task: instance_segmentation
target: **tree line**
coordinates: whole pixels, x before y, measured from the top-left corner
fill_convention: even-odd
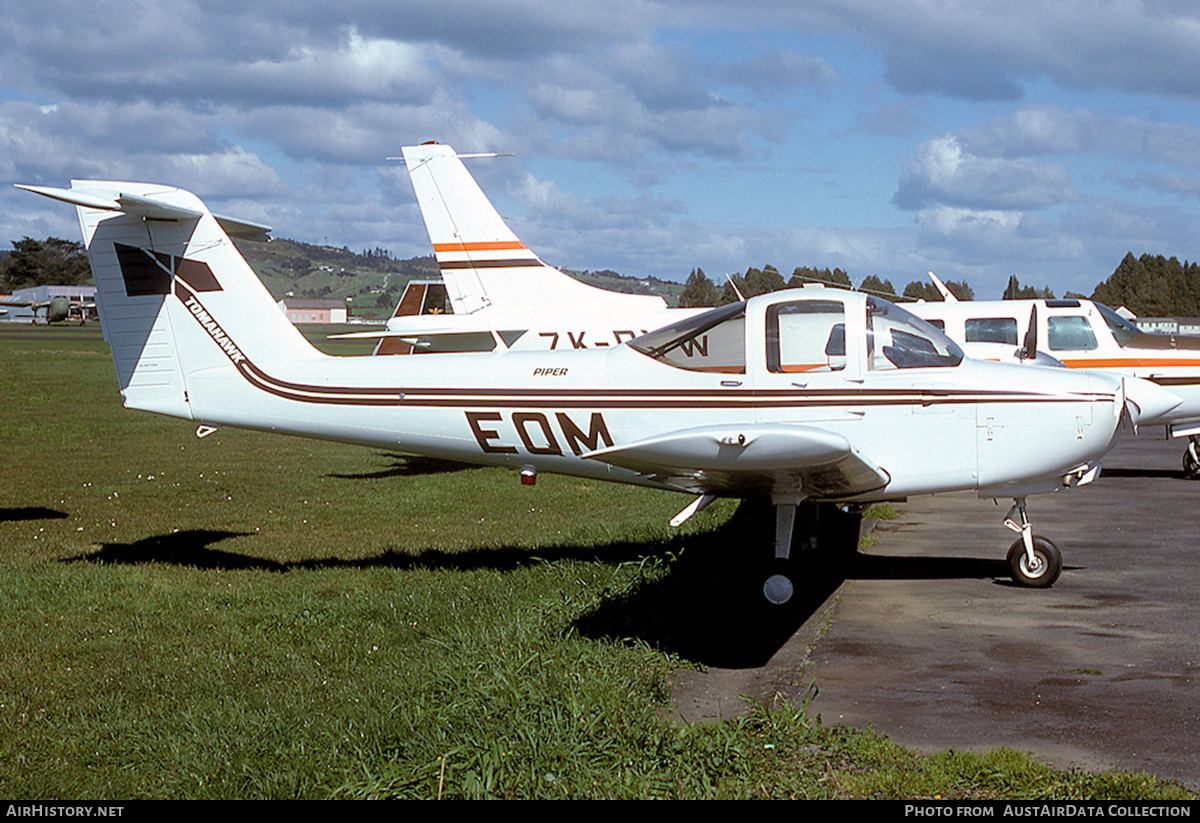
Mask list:
[[[825,268],[797,267],[787,281],[774,266],[767,265],[760,269],[751,267],[743,274],[732,275],[720,286],[712,281],[699,267],[691,271],[680,298],[680,307],[702,307],[722,305],[755,295],[788,288],[799,288],[811,283],[855,289],[898,302],[923,300],[932,302],[941,301],[943,296],[931,282],[910,281],[900,293],[890,281],[870,274],[855,284],[846,272],[839,268]],[[1022,286],[1017,276],[1011,276],[999,299],[1052,299],[1056,296],[1049,287]],[[950,280],[943,283],[958,300],[974,300],[975,292],[967,282]],[[1068,292],[1066,296],[1082,298],[1087,296]]]
[[[0,292],[9,293],[18,289],[44,285],[79,285],[90,284],[92,276],[88,260],[81,243],[54,237],[41,241],[26,237],[21,240],[12,242],[13,250],[6,255],[0,268]]]
[[[1122,260],[1112,275],[1096,287],[1091,299],[1116,308],[1124,306],[1140,317],[1200,317],[1200,264],[1185,261],[1181,263],[1177,258],[1145,254],[1137,259],[1129,252]]]
[[[1089,298],[1116,308],[1123,306],[1141,317],[1200,317],[1200,263],[1181,261],[1174,257],[1144,254],[1139,258],[1128,252],[1111,275],[1097,286]],[[774,266],[766,265],[761,268],[751,267],[718,285],[699,268],[692,270],[685,283],[678,305],[689,308],[715,306],[786,288],[799,288],[810,283],[854,288],[893,300],[942,300],[941,295],[930,282],[912,281],[899,293],[890,281],[870,274],[856,284],[842,268],[796,267],[787,280]],[[8,293],[18,289],[41,285],[82,285],[91,283],[91,272],[82,243],[51,237],[41,241],[27,237],[12,243],[13,248],[0,262],[0,292]],[[1014,275],[1001,295],[1001,299],[1054,298],[1053,292],[1047,287],[1022,286]],[[959,300],[974,300],[974,290],[964,281],[948,281],[944,284]],[[366,252],[366,257],[376,262],[392,262],[388,252],[378,249]],[[1068,292],[1065,297],[1088,297]]]
[[[837,268],[818,269],[809,267],[796,267],[787,281],[775,267],[767,265],[760,269],[751,267],[743,274],[732,275],[720,288],[698,267],[691,271],[680,297],[680,307],[690,308],[721,305],[757,295],[788,288],[800,288],[808,284],[816,284],[852,288],[893,300],[902,299],[940,301],[942,296],[931,283],[911,281],[899,295],[891,282],[871,274],[855,284],[844,270]],[[974,300],[974,292],[966,282],[949,281],[944,284],[960,300]]]

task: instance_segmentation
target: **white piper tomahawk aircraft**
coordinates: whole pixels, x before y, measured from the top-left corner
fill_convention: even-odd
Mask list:
[[[1200,338],[1143,332],[1108,307],[1086,299],[1054,299],[986,301],[958,301],[933,277],[946,302],[929,302],[907,305],[911,312],[937,326],[973,356],[991,356],[971,347],[983,343],[1006,359],[1027,357],[1030,351],[1040,350],[1069,368],[1104,372],[1118,376],[1146,378],[1177,398],[1176,406],[1148,423],[1164,424],[1172,437],[1190,437],[1182,462],[1187,476],[1200,479]]]
[[[416,281],[409,285],[385,331],[334,335],[340,338],[382,338],[375,354],[397,354],[503,350],[550,350],[612,347],[704,309],[670,309],[663,297],[617,293],[583,284],[542,261],[514,235],[459,158],[497,155],[458,155],[450,146],[430,143],[401,149],[444,282],[444,300],[431,307],[430,294],[443,294],[439,285]]]
[[[895,305],[857,293],[830,289],[790,290],[707,311],[622,345],[602,349],[448,354],[437,357],[335,357],[318,352],[290,323],[231,242],[226,230],[261,234],[263,227],[213,216],[194,194],[162,185],[75,180],[70,188],[22,187],[76,205],[96,284],[103,331],[110,345],[125,406],[194,421],[200,436],[224,425],[345,442],[520,470],[526,480],[544,471],[680,491],[697,497],[673,522],[680,522],[716,497],[770,496],[776,511],[775,552],[781,572],[768,578],[763,591],[773,603],[790,599],[789,556],[798,506],[862,503],[959,490],[1016,500],[1008,524],[1021,535],[1008,554],[1014,578],[1024,585],[1049,586],[1061,570],[1062,556],[1052,542],[1032,535],[1024,497],[1092,480],[1126,412],[1138,419],[1162,412],[1161,389],[1139,380],[966,359],[950,339]]]

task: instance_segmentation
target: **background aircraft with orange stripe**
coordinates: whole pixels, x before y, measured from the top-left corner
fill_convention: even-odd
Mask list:
[[[909,311],[940,328],[971,356],[1020,359],[1028,343],[1072,369],[1084,369],[1149,380],[1175,395],[1179,401],[1175,408],[1159,420],[1173,438],[1190,437],[1182,459],[1184,470],[1191,478],[1200,478],[1200,337],[1143,332],[1107,306],[1085,299],[1055,299],[984,301],[955,301],[952,295],[943,302],[929,302],[907,305]],[[978,347],[987,344],[993,353]]]
[[[376,354],[399,354],[506,350],[546,350],[608,348],[703,310],[669,308],[663,297],[620,293],[585,285],[544,262],[513,234],[468,171],[460,158],[497,155],[457,154],[451,146],[429,143],[402,149],[443,282],[414,281],[407,288],[386,331],[334,335],[341,338],[381,338]]]

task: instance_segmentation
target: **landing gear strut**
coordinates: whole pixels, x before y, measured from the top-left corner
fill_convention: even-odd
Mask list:
[[[1057,546],[1049,539],[1033,536],[1031,524],[1027,516],[1025,498],[1016,498],[1004,521],[1005,526],[1021,534],[1021,538],[1012,544],[1008,552],[1007,560],[1013,581],[1020,587],[1048,588],[1057,580],[1062,570],[1062,555]]]
[[[844,574],[844,564],[857,551],[861,518],[861,507],[787,499],[772,500],[775,511],[775,530],[774,553],[769,575],[763,585],[763,595],[771,604],[782,605],[791,601],[799,583],[808,594]]]
[[[796,524],[796,503],[775,503],[775,555],[776,565],[785,565],[792,552],[792,530]],[[777,573],[767,578],[767,582],[762,584],[762,595],[776,606],[780,606],[792,599],[792,595],[796,590],[790,577]]]
[[[789,558],[798,502],[787,501],[775,503],[776,521],[775,546],[775,557],[777,566],[785,565]],[[790,600],[794,592],[794,585],[789,577],[779,572],[770,576],[765,582],[763,588],[764,595],[769,602],[775,605],[782,605]]]
[[[747,542],[757,548],[766,543],[768,532],[763,521],[773,509],[775,522],[773,557],[767,562],[751,564],[757,580],[759,574],[767,574],[762,590],[767,601],[777,606],[790,602],[796,591],[796,581],[802,573],[805,591],[810,591],[840,574],[844,563],[857,551],[863,506],[811,502],[799,497],[768,498],[763,496],[742,500],[738,513]],[[701,495],[671,520],[672,527],[680,525],[715,499],[715,495]]]

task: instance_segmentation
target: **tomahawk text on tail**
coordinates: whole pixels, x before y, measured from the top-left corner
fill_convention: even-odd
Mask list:
[[[403,358],[326,356],[314,350],[290,324],[229,240],[227,229],[262,229],[212,216],[197,197],[178,189],[142,184],[76,181],[71,189],[39,189],[38,193],[76,204],[100,294],[99,307],[126,405],[200,422],[199,434],[226,425],[355,443],[520,470],[523,478],[547,471],[697,494],[676,523],[716,496],[768,496],[776,507],[774,554],[784,571],[771,577],[763,591],[774,603],[789,599],[791,589],[789,559],[798,506],[850,505],[960,489],[1017,500],[1010,522],[1023,535],[1008,552],[1015,579],[1030,586],[1050,585],[1062,562],[1054,545],[1035,537],[1025,515],[1024,495],[1087,482],[1114,441],[1122,413],[1140,414],[1149,407],[1135,380],[968,360],[949,338],[894,305],[857,293],[820,288],[779,292],[689,317],[631,342],[602,349],[459,354]]]

